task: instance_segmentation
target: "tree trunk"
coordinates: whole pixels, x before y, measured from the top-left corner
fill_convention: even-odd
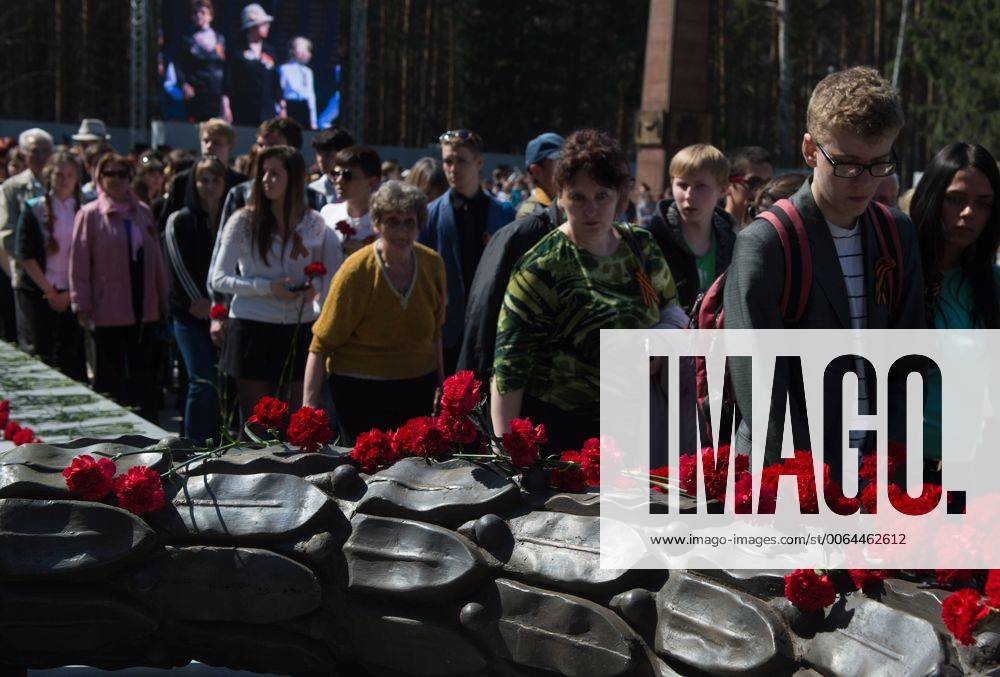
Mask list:
[[[405,0],[403,8],[403,19],[401,59],[400,98],[400,125],[399,144],[403,146],[407,145],[409,137],[408,131],[408,112],[409,94],[408,87],[410,42],[410,28],[411,0]]]
[[[779,144],[782,163],[787,165],[791,160],[792,155],[791,144],[791,114],[790,110],[791,102],[791,71],[789,57],[788,40],[789,0],[778,0],[777,6],[778,14],[778,50],[779,72],[778,123]]]

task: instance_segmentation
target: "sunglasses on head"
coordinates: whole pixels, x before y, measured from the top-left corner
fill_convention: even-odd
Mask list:
[[[456,141],[467,142],[472,144],[478,149],[482,147],[482,139],[474,132],[467,129],[460,129],[447,131],[440,135],[439,140],[439,144],[448,144]]]
[[[106,170],[102,171],[101,176],[107,178],[120,178],[124,179],[129,177],[130,173],[128,170],[124,169],[115,170]]]

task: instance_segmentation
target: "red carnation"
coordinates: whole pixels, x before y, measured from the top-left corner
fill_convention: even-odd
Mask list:
[[[304,271],[305,276],[310,278],[314,277],[318,277],[326,275],[327,271],[323,263],[321,262],[313,262],[305,266]]]
[[[15,446],[19,446],[23,444],[27,444],[33,442],[35,439],[34,431],[29,427],[24,427],[14,434],[12,440]]]
[[[826,607],[834,603],[836,595],[833,585],[826,574],[819,575],[814,569],[797,569],[791,574],[785,576],[785,597],[797,608],[806,612],[822,611]]]
[[[436,424],[437,426],[447,440],[454,443],[467,444],[474,442],[478,434],[475,425],[465,416],[454,416],[446,411],[438,417]]]
[[[667,489],[660,484],[666,484],[669,477],[669,469],[667,465],[663,465],[658,467],[650,469],[651,490],[662,493],[666,493]],[[658,484],[652,484],[652,482],[657,482]]]
[[[211,308],[209,313],[210,319],[215,320],[224,320],[228,318],[228,311],[227,307],[221,304],[214,304]]]
[[[855,587],[859,590],[869,586],[875,586],[893,574],[891,570],[864,569],[849,569],[848,572]]]
[[[734,482],[735,503],[737,512],[743,514],[752,512],[752,478],[751,473],[747,472],[741,474]]]
[[[418,417],[409,420],[395,432],[396,451],[402,455],[412,455],[429,458],[434,457],[448,450],[449,443],[441,429],[437,427],[435,419],[430,417]]]
[[[0,400],[0,412],[9,412],[10,408],[10,402],[7,398],[3,400]]]
[[[4,411],[0,410],[0,429],[5,428],[9,422],[9,411]]]
[[[96,460],[91,455],[83,454],[75,457],[70,464],[62,472],[67,488],[72,492],[79,495],[86,500],[99,500],[111,492],[114,486],[115,464],[109,459],[102,457]]]
[[[502,434],[503,447],[515,467],[529,467],[537,461],[540,451],[538,445],[547,442],[547,437],[542,423],[533,427],[530,419],[525,418],[521,419],[513,419],[510,423],[510,432]]]
[[[554,488],[575,492],[582,492],[586,490],[585,471],[581,466],[582,460],[581,453],[576,451],[563,451],[559,458],[560,462],[567,464],[552,468],[549,475],[550,483]]]
[[[21,426],[15,421],[9,421],[4,428],[4,440],[12,441],[15,434],[21,430]]]
[[[452,416],[459,417],[468,415],[481,401],[480,389],[482,384],[476,379],[472,371],[467,370],[458,372],[445,380],[442,387],[441,408]]]
[[[348,239],[352,238],[357,234],[357,230],[346,220],[341,220],[335,224],[335,229],[341,233],[344,237],[344,239]]]
[[[580,453],[583,475],[588,486],[595,487],[600,485],[600,443],[598,438],[590,438],[583,443]]]
[[[125,473],[117,476],[114,481],[114,488],[117,501],[119,506],[137,515],[157,510],[164,506],[165,497],[161,477],[157,472],[145,466],[136,466],[131,468]]]
[[[929,513],[939,504],[943,490],[940,485],[924,483],[921,489],[921,495],[916,498],[911,497],[906,491],[894,484],[890,485],[890,492],[894,497],[894,505],[899,512],[908,515],[923,515]]]
[[[992,569],[988,573],[984,589],[984,592],[988,599],[989,606],[996,608],[1000,608],[1000,570]]]
[[[264,396],[255,404],[252,416],[247,419],[247,423],[255,423],[260,425],[266,429],[279,428],[283,427],[288,415],[288,405],[284,402],[273,397],[268,396]]]
[[[330,442],[333,438],[333,434],[328,417],[323,410],[307,407],[303,407],[292,416],[286,432],[289,442],[298,446],[303,451],[310,452],[318,450],[321,446]]]
[[[964,645],[974,644],[975,640],[972,633],[980,621],[989,615],[989,608],[981,604],[982,599],[979,593],[972,589],[966,588],[955,592],[948,596],[942,604],[941,615],[943,623],[954,636],[958,642]]]
[[[392,436],[387,433],[377,429],[373,429],[358,436],[350,455],[353,460],[358,463],[362,471],[369,473],[376,471],[380,466],[390,465],[397,459]]]

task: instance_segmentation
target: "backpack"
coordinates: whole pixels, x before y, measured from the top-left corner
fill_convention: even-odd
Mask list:
[[[780,302],[781,316],[786,327],[794,327],[800,322],[805,312],[813,276],[811,251],[801,215],[789,199],[781,199],[759,216],[772,225],[778,236],[784,255],[784,284]],[[876,302],[887,305],[894,313],[898,308],[904,281],[904,264],[898,229],[889,209],[883,204],[871,201],[866,210],[875,230],[879,256],[875,271],[876,280],[875,287]],[[700,294],[693,307],[689,329],[724,329],[723,298],[727,273],[723,272],[704,293]],[[709,428],[707,365],[702,357],[696,360],[696,403],[701,421]],[[726,404],[734,403],[735,399],[728,377],[724,385],[723,397]]]

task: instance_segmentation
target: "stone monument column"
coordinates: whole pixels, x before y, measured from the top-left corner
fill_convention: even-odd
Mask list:
[[[688,144],[711,141],[711,120],[709,104],[710,79],[709,46],[709,3],[703,0],[650,0],[650,6],[641,108],[636,120],[637,168],[637,181],[648,183],[656,196],[660,194],[667,184],[667,163],[676,151]]]

